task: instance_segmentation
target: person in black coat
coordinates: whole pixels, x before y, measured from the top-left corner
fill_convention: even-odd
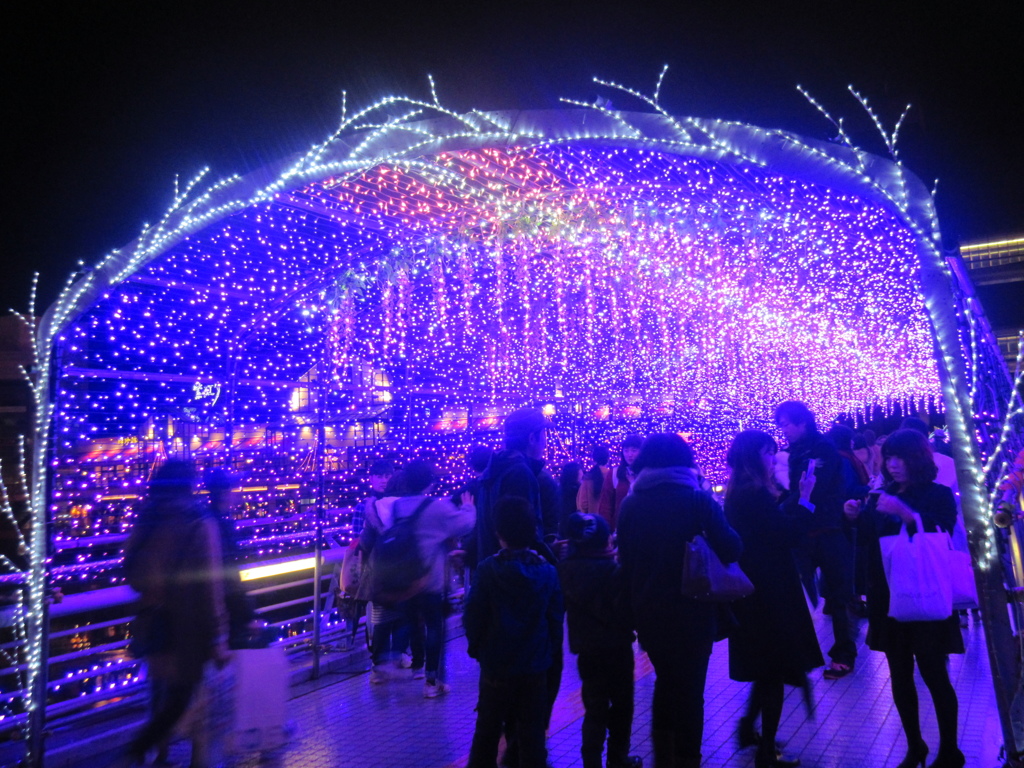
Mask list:
[[[566,526],[571,548],[569,557],[558,565],[567,616],[570,651],[577,654],[585,713],[582,729],[581,754],[584,768],[600,768],[606,733],[608,738],[607,768],[642,768],[642,758],[629,754],[634,705],[634,680],[633,633],[624,606],[621,569],[609,544],[610,530],[604,519],[596,515],[573,513]]]
[[[879,495],[872,495],[866,504],[851,499],[844,504],[844,512],[850,520],[860,519],[857,532],[869,547],[868,580],[868,646],[873,650],[884,652],[890,669],[892,695],[907,739],[908,751],[898,768],[910,768],[924,764],[929,750],[921,735],[917,692],[914,680],[915,663],[932,697],[938,723],[940,747],[932,768],[958,768],[966,762],[957,745],[958,700],[949,678],[947,666],[949,653],[965,653],[956,613],[944,620],[902,622],[889,617],[889,590],[883,566],[879,541],[880,537],[898,534],[903,524],[912,535],[918,528],[913,514],[919,514],[925,530],[952,532],[956,523],[956,503],[950,488],[934,482],[937,471],[926,436],[910,429],[901,429],[891,434],[882,446],[883,474],[887,484]]]
[[[813,524],[808,536],[808,543],[802,554],[805,584],[813,602],[817,602],[813,575],[816,568],[821,572],[822,595],[825,599],[825,613],[831,617],[834,641],[828,652],[831,662],[824,674],[825,679],[838,679],[853,671],[857,653],[857,618],[854,609],[854,548],[852,540],[844,526],[843,505],[842,468],[840,457],[834,445],[818,431],[814,415],[804,402],[786,401],[776,407],[774,421],[788,442],[789,454],[788,464],[790,494],[796,493],[801,475],[813,464],[816,484],[810,500],[814,506]]]
[[[647,653],[656,673],[652,712],[652,736],[655,768],[696,768],[700,765],[704,714],[704,689],[709,659],[717,632],[715,606],[683,596],[681,587],[683,563],[687,543],[701,533],[723,563],[735,562],[743,552],[739,535],[728,525],[721,508],[712,497],[698,488],[693,452],[683,439],[675,434],[655,434],[647,438],[636,461],[638,475],[629,495],[623,501],[617,530],[619,558],[623,571],[626,594],[640,644]]]
[[[743,540],[743,554],[738,563],[754,585],[754,594],[732,605],[738,624],[729,634],[729,675],[734,680],[754,683],[747,715],[740,720],[740,747],[759,744],[755,766],[782,766],[798,764],[780,757],[775,748],[775,737],[781,717],[785,685],[807,686],[807,672],[824,664],[792,551],[803,545],[812,520],[810,497],[816,481],[813,472],[802,473],[797,496],[780,505],[781,490],[776,486],[774,474],[777,443],[768,433],[749,429],[736,436],[726,456],[731,472],[725,499],[725,517]],[[759,711],[762,718],[762,734],[758,738],[753,723]]]

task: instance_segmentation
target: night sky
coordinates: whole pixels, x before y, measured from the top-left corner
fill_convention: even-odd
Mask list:
[[[650,92],[663,63],[670,64],[661,101],[676,114],[739,120],[827,139],[834,131],[795,90],[799,82],[836,114],[846,116],[848,130],[864,148],[884,150],[846,86],[851,83],[866,95],[889,126],[909,101],[914,105],[901,134],[901,158],[928,183],[940,177],[938,206],[948,245],[1024,233],[1024,154],[1019,116],[1024,92],[1024,6],[1018,2],[948,3],[729,2],[623,3],[417,3],[418,10],[399,10],[399,3],[299,2],[97,2],[12,4],[0,35],[3,77],[5,194],[0,309],[25,307],[32,271],[42,271],[41,308],[49,304],[79,259],[91,263],[134,238],[143,222],[156,220],[170,201],[174,177],[211,165],[216,177],[248,171],[322,140],[335,127],[343,88],[352,107],[393,92],[428,97],[426,73],[434,74],[442,102],[454,109],[558,108],[558,96],[590,100],[599,93],[624,110],[642,106],[590,83],[594,74]]]

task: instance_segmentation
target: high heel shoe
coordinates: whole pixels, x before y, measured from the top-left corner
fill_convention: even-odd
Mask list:
[[[966,761],[964,754],[958,749],[945,751],[940,748],[935,760],[928,768],[963,768]]]
[[[760,746],[762,739],[761,735],[754,725],[754,718],[749,718],[745,716],[740,718],[737,734],[737,741],[740,749],[744,749],[753,746]],[[782,741],[776,740],[775,744],[776,752],[781,753],[785,745]]]
[[[908,743],[908,748],[906,756],[902,762],[897,765],[897,768],[914,768],[917,766],[924,768],[929,749],[927,743],[920,739],[916,744],[910,745]]]

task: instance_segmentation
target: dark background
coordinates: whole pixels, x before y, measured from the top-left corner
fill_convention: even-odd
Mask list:
[[[45,309],[79,259],[92,264],[110,250],[133,239],[144,222],[156,220],[170,202],[174,175],[188,176],[208,164],[214,178],[249,170],[307,147],[335,128],[342,89],[348,90],[350,109],[392,92],[429,97],[426,74],[434,74],[442,102],[454,109],[557,108],[559,95],[588,100],[601,92],[620,109],[638,109],[642,105],[591,84],[594,74],[650,92],[663,63],[671,65],[662,92],[664,105],[676,114],[735,119],[821,138],[831,138],[834,130],[794,89],[798,82],[847,122],[848,130],[865,149],[884,150],[846,86],[851,83],[866,95],[889,128],[908,101],[914,105],[901,134],[902,160],[929,184],[940,177],[938,205],[947,245],[1024,233],[1022,122],[1024,6],[1018,2],[950,3],[729,2],[623,3],[420,3],[410,7],[392,2],[94,2],[9,3],[0,30],[0,54],[3,58],[4,194],[0,307],[25,308],[32,271],[42,271],[39,307]]]

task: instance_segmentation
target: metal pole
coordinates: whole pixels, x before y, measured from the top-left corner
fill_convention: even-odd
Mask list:
[[[327,371],[329,350],[324,356],[318,376],[319,387],[317,409],[318,413],[317,446],[319,453],[316,469],[316,488],[314,560],[313,615],[313,679],[318,679],[321,672],[321,637],[322,563],[325,493],[325,467],[327,459],[326,442],[326,429],[328,385]]]

